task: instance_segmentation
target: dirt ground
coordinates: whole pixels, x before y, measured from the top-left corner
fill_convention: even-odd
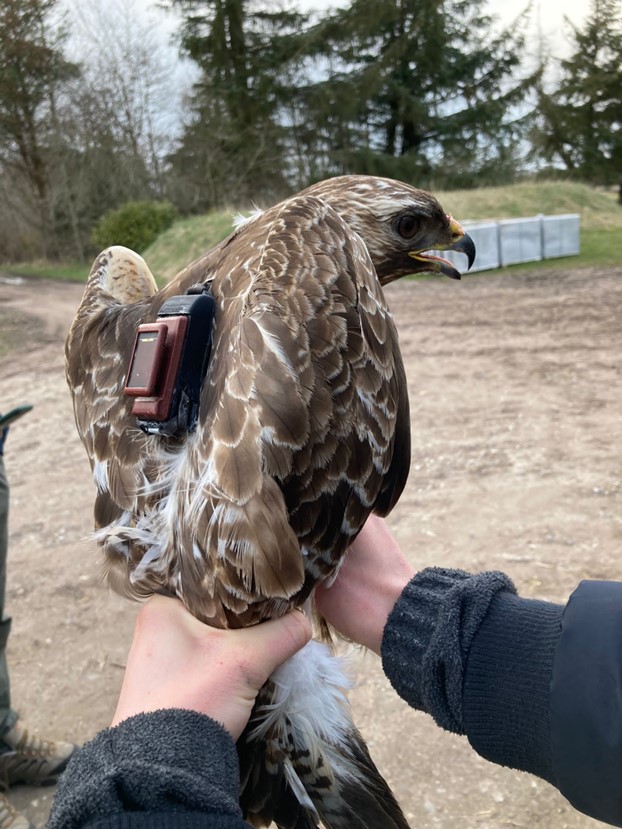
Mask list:
[[[622,434],[622,269],[596,269],[471,276],[456,284],[446,280],[396,284],[387,291],[400,332],[410,386],[413,434],[412,470],[407,490],[389,521],[416,566],[443,565],[473,570],[502,569],[511,575],[523,595],[564,602],[581,578],[622,578],[622,483],[620,449]],[[93,487],[85,455],[77,437],[63,373],[63,339],[81,294],[81,286],[41,281],[1,281],[0,286],[0,333],[8,334],[13,348],[0,359],[0,411],[29,401],[35,410],[11,429],[5,458],[12,489],[10,532],[8,610],[14,618],[9,650],[14,702],[26,722],[40,733],[83,742],[110,722],[137,607],[109,593],[98,581],[98,554],[89,539]],[[386,774],[414,827],[464,828],[585,829],[601,825],[576,813],[553,788],[532,776],[493,766],[475,755],[464,739],[440,731],[427,716],[410,710],[391,690],[375,657],[356,653],[351,662],[359,683],[351,695],[356,717],[380,769]],[[51,804],[52,789],[19,788],[10,794],[16,804],[41,826]]]

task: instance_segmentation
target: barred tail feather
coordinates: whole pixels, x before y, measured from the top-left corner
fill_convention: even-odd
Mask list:
[[[408,825],[392,793],[371,759],[366,744],[352,722],[345,692],[350,684],[344,673],[342,662],[325,644],[310,642],[307,646],[278,669],[261,691],[249,726],[238,743],[242,776],[241,800],[246,820],[256,827],[268,826],[273,820],[280,829],[316,829],[320,824],[328,829],[408,829]]]

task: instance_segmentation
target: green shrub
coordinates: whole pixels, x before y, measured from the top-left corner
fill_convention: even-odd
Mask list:
[[[129,201],[119,208],[108,212],[99,220],[93,229],[91,234],[92,240],[99,248],[104,248],[114,245],[123,245],[139,253],[143,251],[153,243],[160,233],[169,228],[177,217],[177,213],[173,205],[168,202],[147,201]]]

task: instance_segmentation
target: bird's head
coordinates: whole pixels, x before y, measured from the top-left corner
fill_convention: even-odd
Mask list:
[[[311,186],[304,192],[326,201],[363,240],[368,250],[381,283],[386,284],[405,275],[427,272],[443,274],[455,279],[461,279],[460,272],[447,260],[427,253],[431,250],[451,250],[465,253],[470,269],[475,257],[475,246],[471,238],[454,218],[446,213],[433,195],[398,181],[370,176],[342,176],[326,180]]]

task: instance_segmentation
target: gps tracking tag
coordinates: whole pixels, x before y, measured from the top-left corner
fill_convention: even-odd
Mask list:
[[[144,430],[164,432],[163,424],[171,419],[173,401],[186,339],[188,324],[188,318],[184,316],[171,316],[164,320],[139,326],[125,389],[127,395],[136,398],[131,412],[141,421],[155,421],[161,425],[157,428]]]
[[[207,369],[211,347],[211,337],[215,308],[215,302],[207,287],[200,285],[192,287],[187,294],[171,298],[163,304],[155,322],[142,324],[138,328],[127,375],[125,394],[134,398],[132,412],[136,417],[139,426],[144,432],[169,436],[179,436],[195,429],[198,418],[201,388]]]

